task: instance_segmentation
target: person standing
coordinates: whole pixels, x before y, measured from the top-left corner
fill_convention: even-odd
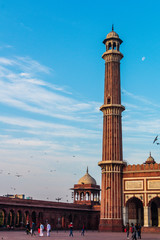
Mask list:
[[[132,240],[137,240],[136,235],[136,229],[133,223],[131,224],[132,230]]]
[[[30,226],[29,222],[27,222],[26,227],[26,232],[28,234],[26,235],[31,234],[30,231]]]
[[[44,227],[42,223],[40,223],[40,231],[39,236],[42,237],[43,235],[43,233]]]
[[[136,238],[137,240],[138,236],[138,223],[136,223],[135,226]]]
[[[69,236],[72,236],[73,238],[73,223],[71,222],[69,226],[70,232]]]
[[[84,236],[85,228],[83,223],[82,229],[81,236]]]
[[[127,223],[126,228],[127,235],[127,239],[129,239],[129,223]]]
[[[138,239],[141,239],[141,226],[142,225],[138,224]]]
[[[48,222],[47,225],[47,237],[50,237],[51,226]]]
[[[35,232],[35,224],[36,223],[32,222],[32,226],[31,231],[32,229],[31,233],[32,237],[34,235],[36,235]]]

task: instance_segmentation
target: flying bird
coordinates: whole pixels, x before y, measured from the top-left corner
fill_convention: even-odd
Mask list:
[[[59,202],[62,198],[59,197],[54,200],[57,200]]]
[[[154,140],[153,143],[154,144],[158,139],[158,135],[157,135]]]
[[[111,189],[111,187],[107,187],[106,190]]]
[[[14,175],[17,177],[21,177],[23,175],[18,174]]]

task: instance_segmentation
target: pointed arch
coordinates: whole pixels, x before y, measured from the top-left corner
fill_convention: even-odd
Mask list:
[[[126,206],[128,210],[128,220],[129,224],[134,223],[134,224],[139,223],[140,223],[142,227],[144,223],[144,211],[142,199],[141,201],[140,199],[136,197],[134,197],[130,198],[126,203]]]

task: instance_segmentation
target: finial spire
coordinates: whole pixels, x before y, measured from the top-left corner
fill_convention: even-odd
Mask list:
[[[87,167],[87,171],[86,171],[88,175],[88,165]]]
[[[114,24],[112,24],[112,31],[114,31]]]

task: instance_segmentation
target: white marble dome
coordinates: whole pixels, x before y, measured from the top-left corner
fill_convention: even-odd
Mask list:
[[[86,173],[83,177],[79,179],[78,184],[92,184],[97,185],[96,181],[88,172],[88,166],[87,169]]]

